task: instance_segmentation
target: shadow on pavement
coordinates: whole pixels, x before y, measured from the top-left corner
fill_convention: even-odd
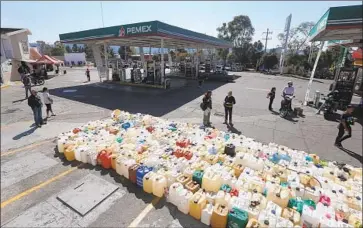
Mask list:
[[[18,140],[24,137],[33,133],[37,128],[36,126],[31,126],[33,127],[28,130],[21,133],[17,135],[12,138],[14,140]]]
[[[60,97],[108,109],[110,110],[119,109],[133,113],[144,113],[160,117],[178,108],[202,95],[209,90],[214,90],[226,84],[226,82],[207,82],[203,85],[203,89],[198,88],[197,85],[193,85],[176,89],[170,91],[157,89],[120,86],[117,90],[98,86],[95,84],[82,85],[70,87],[58,88],[49,90],[50,94]],[[91,98],[95,95],[100,95],[100,98],[96,99]],[[73,92],[64,92],[64,90],[71,91]]]
[[[176,206],[170,203],[165,203],[165,205],[169,211],[170,214],[173,218],[178,220],[181,226],[182,227],[205,228],[210,227],[202,223],[198,220],[194,219],[193,217],[188,214],[184,214],[180,211],[178,209]],[[169,224],[169,225],[165,227],[171,228],[174,227],[179,227],[175,225],[177,224]]]
[[[240,131],[233,126],[234,125],[227,124],[227,128],[230,132],[240,135],[241,133],[241,131]]]
[[[352,151],[342,147],[340,149],[349,155],[357,160],[362,164],[363,164],[363,157],[360,155]]]
[[[21,102],[27,100],[27,98],[23,98],[23,99],[16,100],[12,102],[13,104],[16,103]]]

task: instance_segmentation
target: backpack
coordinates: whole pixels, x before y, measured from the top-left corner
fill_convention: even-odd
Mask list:
[[[24,85],[30,85],[30,81],[29,77],[25,76],[22,81]]]
[[[206,104],[203,102],[200,103],[200,108],[204,111],[207,109]]]

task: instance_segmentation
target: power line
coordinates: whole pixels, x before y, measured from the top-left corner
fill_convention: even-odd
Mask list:
[[[267,32],[263,32],[263,34],[266,34],[266,37],[261,40],[265,40],[265,48],[264,52],[266,53],[267,47],[267,41],[272,39],[273,38],[269,37],[269,33],[270,34],[274,33],[271,31],[269,31],[269,28],[267,28]]]

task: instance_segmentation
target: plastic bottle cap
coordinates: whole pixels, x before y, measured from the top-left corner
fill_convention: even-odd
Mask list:
[[[275,215],[276,213],[276,211],[275,210],[270,211],[273,212],[271,213]]]
[[[269,225],[269,221],[268,220],[264,220],[264,224],[267,225]]]

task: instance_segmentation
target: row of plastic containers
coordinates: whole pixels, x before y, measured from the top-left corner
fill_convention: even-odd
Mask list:
[[[69,161],[76,160],[94,165],[100,165],[106,169],[112,169],[149,193],[159,197],[166,196],[170,202],[177,206],[180,211],[215,227],[317,227],[360,227],[361,221],[362,169],[321,160],[317,155],[294,150],[271,143],[266,145],[240,135],[226,133],[213,129],[202,129],[186,123],[172,123],[148,115],[132,114],[115,110],[111,119],[95,121],[58,136],[58,150]]]

